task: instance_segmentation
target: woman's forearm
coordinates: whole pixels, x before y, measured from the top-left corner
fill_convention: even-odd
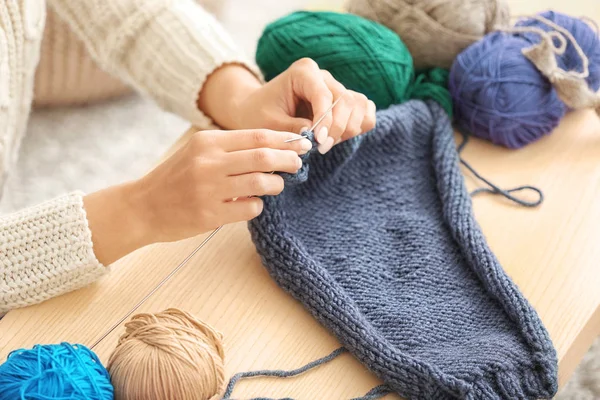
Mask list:
[[[218,69],[209,75],[199,95],[197,104],[199,109],[212,118],[215,123],[225,129],[238,129],[249,128],[240,122],[238,112],[240,103],[252,93],[261,87],[261,83],[254,74],[245,67],[239,64],[228,64]]]

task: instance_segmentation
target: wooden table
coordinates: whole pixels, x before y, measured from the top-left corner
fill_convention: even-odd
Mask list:
[[[474,139],[462,155],[484,175],[503,187],[530,184],[540,187],[546,196],[545,204],[535,209],[519,208],[497,197],[483,195],[474,199],[474,211],[491,247],[504,267],[539,313],[558,350],[561,384],[565,383],[600,330],[600,201],[600,121],[591,110],[569,114],[552,135],[520,151],[509,151]],[[261,265],[244,224],[235,224],[224,228],[195,255],[186,266],[140,308],[138,312],[155,312],[170,307],[185,309],[208,322],[225,334],[228,373],[265,368],[294,368],[328,353],[340,345],[300,305],[275,285]],[[72,342],[90,345],[129,310],[167,274],[202,242],[206,235],[177,243],[156,245],[140,250],[115,264],[111,273],[95,284],[35,306],[13,311],[0,321],[0,360],[4,360],[9,351],[39,343]],[[287,380],[259,379],[241,383],[236,391],[238,397],[258,395],[304,399],[343,399],[361,395],[380,382],[350,355],[346,354],[331,363],[303,376]],[[119,327],[95,349],[103,361],[107,360],[123,328]],[[522,12],[531,12],[531,2],[514,2]],[[583,1],[572,1],[568,7],[582,6],[573,13],[583,13]],[[467,173],[467,184],[475,186]]]
[[[487,176],[505,187],[525,183],[536,185],[544,190],[547,201],[538,209],[519,208],[493,196],[475,197],[475,213],[492,248],[505,268],[537,310],[549,331],[559,354],[561,384],[566,381],[595,337],[600,333],[600,247],[597,243],[600,236],[600,150],[600,122],[592,111],[569,114],[554,134],[520,151],[508,151],[474,139],[466,148],[463,156]],[[293,368],[326,354],[339,345],[300,305],[275,285],[261,265],[244,224],[235,224],[226,227],[204,246],[179,273],[138,310],[154,312],[170,307],[177,307],[191,312],[223,332],[226,339],[228,373],[263,368]],[[89,345],[131,308],[203,240],[203,236],[177,243],[158,245],[140,250],[115,264],[112,273],[94,285],[35,306],[13,311],[0,321],[0,359],[4,359],[10,350],[39,343],[67,341]],[[342,399],[360,395],[378,383],[377,379],[348,354],[304,376],[284,381],[261,379],[241,384],[236,394],[240,396],[263,395],[299,398]],[[106,361],[122,329],[118,328],[96,348],[102,360]]]

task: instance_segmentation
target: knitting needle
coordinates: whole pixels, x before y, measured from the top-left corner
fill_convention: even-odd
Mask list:
[[[332,110],[347,92],[348,91],[345,91],[333,103],[323,114],[307,131],[314,131],[316,128],[323,120]],[[283,142],[286,143],[297,141],[302,139],[306,137],[304,136],[300,136],[300,137],[289,139]]]
[[[140,307],[174,275],[187,264],[192,257],[213,237],[214,237],[223,226],[221,226],[216,229],[206,238],[174,269],[161,281],[141,300],[116,323],[101,336],[97,341],[93,343],[90,349],[93,349],[117,328]],[[325,117],[337,104],[346,93],[345,91],[326,111],[314,124],[308,131],[313,131]],[[301,137],[287,140],[284,143],[296,141],[305,138],[302,135]],[[233,201],[237,201],[236,197]]]
[[[124,316],[107,331],[89,348],[92,350],[103,340],[118,327],[142,305],[174,275],[189,262],[190,259],[211,239],[212,239],[223,226],[217,228],[207,237],[173,270],[161,281]]]

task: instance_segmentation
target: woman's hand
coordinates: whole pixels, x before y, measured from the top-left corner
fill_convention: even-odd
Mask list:
[[[84,201],[94,244],[94,251],[99,261],[107,265],[136,249],[152,243],[176,241],[212,230],[223,224],[249,220],[259,215],[262,210],[262,199],[253,196],[278,195],[284,188],[283,178],[271,171],[294,173],[301,167],[300,155],[311,149],[311,142],[305,139],[284,144],[287,139],[299,137],[295,134],[263,130],[245,130],[241,131],[204,131],[195,133],[187,144],[146,176],[135,182],[103,190],[85,197]]]
[[[304,129],[313,125],[322,115],[326,115],[315,131],[320,153],[326,153],[333,145],[372,129],[375,124],[375,104],[362,94],[345,89],[343,85],[334,79],[329,72],[320,69],[312,59],[300,59],[287,70],[262,87],[251,73],[241,66],[225,66],[213,73],[207,82],[199,98],[199,106],[221,126],[232,129],[247,128],[266,128],[300,133]],[[330,113],[325,114],[334,101],[343,95],[342,99]],[[227,99],[224,106],[219,106],[224,95]]]

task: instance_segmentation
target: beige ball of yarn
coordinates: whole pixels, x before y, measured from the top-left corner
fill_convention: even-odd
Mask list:
[[[349,12],[380,23],[395,31],[406,45],[413,57],[416,69],[433,67],[450,68],[457,55],[467,47],[488,33],[499,28],[509,26],[510,12],[506,0],[347,0],[346,8]]]
[[[224,358],[222,335],[206,324],[200,321],[188,313],[177,309],[169,309],[155,314],[144,313],[136,315],[125,325],[126,331],[120,338],[116,348],[110,357],[107,367],[114,387],[115,400],[163,400],[167,399],[188,400],[217,400],[225,389]]]
[[[39,108],[79,105],[92,103],[119,97],[132,92],[132,89],[118,79],[111,76],[95,64],[84,45],[71,30],[52,9],[48,8],[44,36],[42,42],[39,64],[36,70],[33,106]],[[226,0],[199,0],[198,2],[208,11],[217,16]]]

